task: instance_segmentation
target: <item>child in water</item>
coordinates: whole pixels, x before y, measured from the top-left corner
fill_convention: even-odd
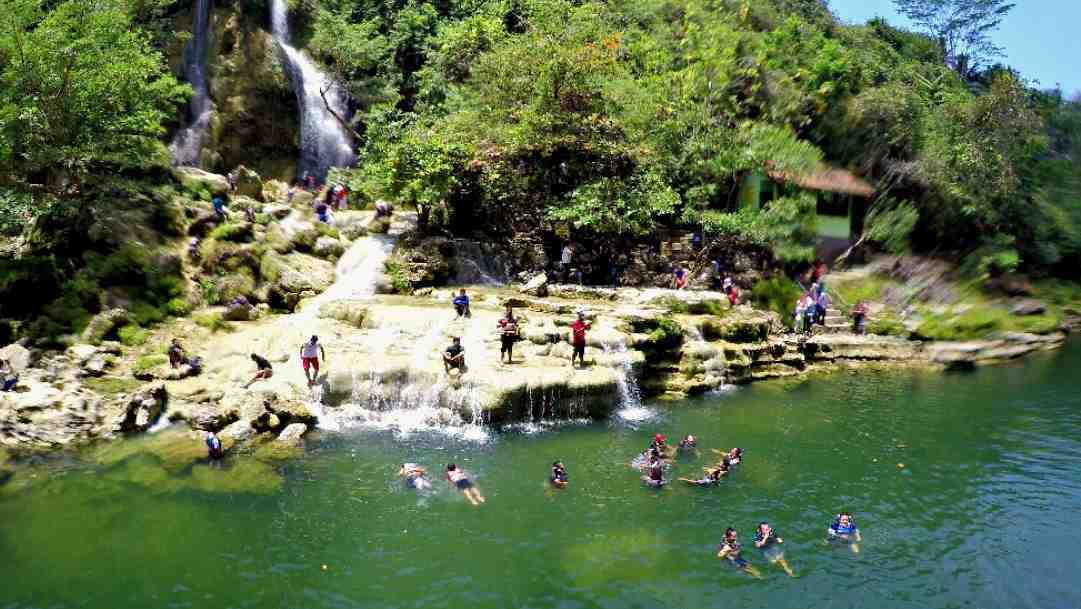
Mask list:
[[[477,506],[486,501],[474,484],[463,470],[457,467],[454,463],[449,463],[447,467],[446,477],[450,485],[458,489],[472,505]]]
[[[550,478],[551,485],[558,488],[565,488],[569,482],[568,475],[565,467],[561,461],[555,461],[552,465],[552,472]]]
[[[650,456],[650,460],[648,466],[647,474],[641,477],[641,480],[648,486],[655,488],[662,488],[666,483],[663,477],[664,462],[657,454],[655,449]]]
[[[738,543],[736,531],[730,527],[726,529],[725,534],[719,545],[718,558],[726,559],[732,563],[735,567],[756,578],[761,580],[761,575],[756,568],[751,565],[748,561],[741,556],[741,545]]]
[[[859,553],[859,542],[861,542],[861,536],[859,530],[851,516],[848,512],[841,512],[835,518],[828,529],[828,540],[848,543],[854,553]]]

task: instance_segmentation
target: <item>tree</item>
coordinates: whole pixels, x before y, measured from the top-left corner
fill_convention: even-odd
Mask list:
[[[942,45],[948,65],[966,80],[977,72],[981,65],[990,59],[1001,55],[1002,49],[991,40],[990,34],[998,28],[1015,4],[1006,0],[893,0],[898,11],[909,18],[922,30],[937,40]]]

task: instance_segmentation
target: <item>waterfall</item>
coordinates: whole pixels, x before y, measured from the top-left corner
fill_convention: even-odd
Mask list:
[[[344,96],[339,87],[318,68],[304,53],[290,45],[290,37],[286,0],[271,0],[272,33],[282,52],[285,66],[297,97],[300,110],[300,157],[298,175],[310,174],[320,180],[324,178],[331,167],[351,165],[355,160],[350,137],[333,113],[327,109],[328,102],[339,117],[345,118],[347,111]]]
[[[640,422],[650,419],[655,415],[654,411],[642,405],[640,391],[630,352],[625,343],[621,342],[611,346],[605,344],[604,349],[607,355],[615,360],[617,365],[613,367],[616,373],[617,388],[620,400],[620,407],[616,414],[618,418],[628,422]]]
[[[177,132],[170,146],[175,166],[200,166],[203,141],[209,125],[213,108],[209,95],[209,88],[206,73],[206,64],[208,52],[209,18],[211,0],[196,0],[192,28],[192,37],[186,45],[184,55],[184,71],[186,79],[194,91],[190,106],[190,122]]]

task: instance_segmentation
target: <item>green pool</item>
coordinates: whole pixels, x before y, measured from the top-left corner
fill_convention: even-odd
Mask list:
[[[312,439],[307,456],[274,467],[248,457],[217,468],[194,464],[166,436],[23,468],[0,492],[0,607],[214,607],[350,607],[587,608],[591,607],[996,608],[1076,608],[1081,599],[1081,344],[1057,352],[970,373],[938,374],[905,370],[843,372],[802,382],[762,384],[695,401],[646,405],[653,419],[564,425],[538,431],[495,433],[485,442],[433,433],[409,435],[358,429]],[[701,459],[676,463],[673,475],[698,474],[712,447],[743,446],[745,463],[718,488],[644,489],[626,463],[657,432],[699,435],[704,450]],[[472,472],[488,503],[475,509],[438,479],[434,495],[417,496],[394,477],[402,461],[416,461],[434,468],[454,460]],[[797,576],[791,579],[749,546],[753,525],[767,518],[785,539],[786,555]],[[765,575],[756,581],[714,557],[724,527],[735,526],[745,541],[745,554]],[[865,537],[859,554],[823,543],[830,516],[842,508],[852,511]],[[571,486],[555,492],[545,484],[548,467],[556,457],[568,464]]]

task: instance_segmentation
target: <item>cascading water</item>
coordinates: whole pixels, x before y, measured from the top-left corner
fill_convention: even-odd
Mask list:
[[[345,99],[339,87],[299,50],[290,45],[290,36],[286,0],[271,0],[272,33],[282,52],[285,64],[300,106],[300,140],[301,157],[299,162],[298,175],[309,174],[319,180],[324,178],[331,167],[347,166],[354,162],[355,158],[350,137],[334,114],[344,119],[347,113]],[[326,107],[329,103],[333,113]]]
[[[203,143],[211,118],[213,106],[209,96],[209,86],[206,74],[206,65],[208,50],[210,0],[196,0],[192,28],[192,37],[185,47],[184,60],[184,71],[186,79],[193,89],[193,95],[190,106],[190,122],[177,132],[170,146],[174,164],[178,166],[200,166]]]
[[[459,285],[490,285],[495,286],[508,284],[508,274],[505,266],[501,264],[500,257],[485,252],[480,243],[463,239],[458,239],[453,242],[454,248],[454,264],[455,273],[451,283]]]
[[[616,414],[618,418],[628,422],[638,422],[647,420],[653,417],[655,413],[650,409],[643,406],[641,402],[641,393],[638,385],[631,354],[625,343],[621,342],[612,346],[605,345],[605,352],[619,364],[615,366],[617,387],[620,398],[620,407]]]

